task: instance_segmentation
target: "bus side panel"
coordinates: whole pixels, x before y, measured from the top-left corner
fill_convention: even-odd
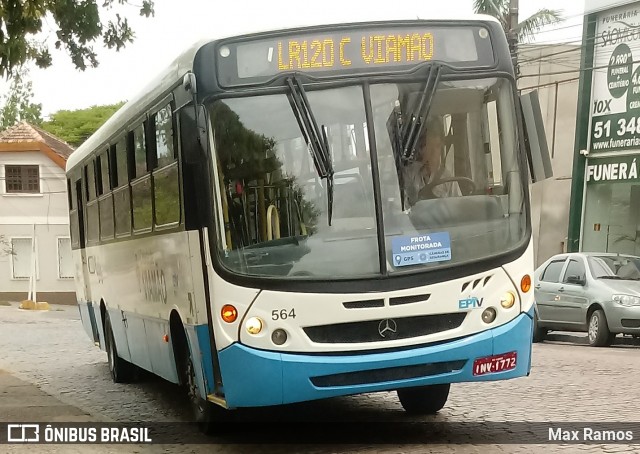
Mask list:
[[[143,317],[129,312],[130,313],[125,313],[126,319],[126,329],[129,348],[132,362],[137,365],[149,371],[153,372],[147,342],[147,336],[145,330],[145,325]]]
[[[127,339],[127,332],[122,321],[123,316],[120,310],[116,308],[109,308],[108,305],[106,309],[108,313],[111,323],[112,331],[118,354],[118,356],[132,363],[132,360]]]
[[[152,369],[154,373],[167,380],[174,383],[178,383],[178,377],[173,349],[170,337],[165,342],[164,337],[170,333],[168,322],[146,318],[144,324],[146,334],[150,360]]]
[[[90,314],[90,303],[87,303],[78,301],[78,307],[82,324],[85,331],[87,335],[90,339],[95,340],[94,337],[93,324],[92,326],[93,320]]]

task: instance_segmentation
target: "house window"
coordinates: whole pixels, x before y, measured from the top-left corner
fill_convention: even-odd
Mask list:
[[[5,165],[5,171],[6,193],[40,193],[39,165]]]
[[[11,256],[12,270],[12,279],[29,279],[32,272],[32,238],[11,238],[11,244],[12,252]],[[36,274],[38,265],[36,264]],[[36,261],[37,263],[37,254],[36,256]]]
[[[58,270],[60,279],[70,279],[74,278],[74,265],[72,257],[71,246],[70,238],[58,238]]]

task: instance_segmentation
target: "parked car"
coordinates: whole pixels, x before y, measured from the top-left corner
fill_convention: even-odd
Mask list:
[[[534,321],[534,342],[543,341],[549,330],[562,331],[587,332],[590,346],[609,346],[617,334],[622,333],[640,336],[640,257],[620,254],[595,253],[572,253],[555,255],[542,264],[534,273],[535,314]]]

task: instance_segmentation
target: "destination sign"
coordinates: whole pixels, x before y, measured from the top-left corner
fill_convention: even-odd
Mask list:
[[[309,33],[228,44],[219,47],[218,64],[219,78],[223,85],[252,82],[269,79],[279,74],[296,71],[312,73],[319,77],[341,73],[356,73],[393,69],[400,69],[435,60],[461,66],[490,66],[495,64],[488,29],[478,25],[466,26],[421,25],[410,27],[392,27]]]

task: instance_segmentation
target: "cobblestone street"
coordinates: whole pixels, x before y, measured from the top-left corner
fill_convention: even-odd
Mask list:
[[[249,448],[253,452],[425,452],[424,435],[425,422],[474,423],[469,426],[445,425],[445,433],[433,437],[428,446],[429,452],[449,452],[454,449],[445,443],[456,443],[455,452],[634,452],[638,445],[545,445],[485,444],[503,435],[502,430],[508,430],[508,421],[585,423],[604,422],[640,422],[637,405],[630,403],[640,373],[639,346],[621,339],[611,348],[592,348],[584,345],[582,336],[552,335],[550,341],[534,345],[531,376],[509,381],[453,385],[447,406],[435,417],[409,417],[403,411],[394,393],[378,393],[240,413],[239,419],[270,421],[269,427],[281,431],[276,441],[286,440],[288,430],[296,431],[286,421],[304,422],[307,427],[327,421],[356,421],[349,430],[355,432],[352,444],[331,443],[331,434],[325,434],[329,442],[311,446],[264,443],[264,438],[248,433],[241,439],[205,438],[190,424],[171,425],[176,444],[144,446],[134,452],[246,452]],[[110,380],[106,354],[93,345],[84,332],[76,306],[54,306],[49,312],[23,311],[14,306],[0,308],[0,368],[37,387],[66,404],[81,409],[96,420],[126,422],[186,422],[188,418],[179,389],[174,385],[152,377],[144,377],[134,384],[116,385]],[[105,447],[103,452],[133,452],[131,445]],[[76,445],[71,450],[60,444],[54,452],[79,452]],[[13,447],[10,452],[25,452],[29,447]],[[297,441],[305,437],[292,432]],[[205,441],[209,444],[190,444]]]

